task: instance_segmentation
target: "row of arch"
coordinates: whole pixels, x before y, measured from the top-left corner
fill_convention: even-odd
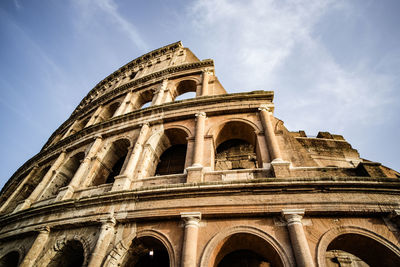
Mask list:
[[[202,253],[199,266],[204,267],[222,267],[257,266],[261,267],[272,266],[284,267],[289,266],[295,266],[294,259],[274,237],[263,231],[254,227],[246,226],[236,226],[222,231],[215,235],[207,244]],[[316,249],[316,257],[319,267],[350,266],[400,266],[400,250],[389,241],[368,230],[351,226],[346,226],[329,230],[321,237]],[[103,261],[103,266],[142,267],[150,267],[155,266],[159,267],[176,266],[177,257],[172,244],[164,234],[154,230],[146,230],[136,234],[131,238],[127,238],[128,244],[118,244]],[[74,238],[64,242],[46,263],[46,266],[70,266],[78,267],[87,265],[90,255],[89,248],[78,239]],[[21,251],[13,250],[0,257],[0,267],[16,267],[22,260]]]
[[[131,136],[111,138],[88,160],[88,154],[91,147],[83,147],[77,150],[67,158],[54,170],[54,163],[43,165],[22,188],[20,193],[16,195],[14,200],[7,206],[6,213],[14,210],[18,203],[29,198],[36,188],[46,175],[53,175],[46,188],[36,199],[31,199],[32,202],[48,199],[58,195],[60,188],[68,186],[84,162],[91,162],[86,168],[87,172],[83,180],[75,187],[84,188],[106,184],[113,184],[117,175],[127,172],[126,166],[132,156],[135,143],[138,133],[135,138]],[[186,168],[192,165],[191,154],[193,147],[189,142],[193,135],[187,128],[180,126],[172,126],[169,128],[153,133],[142,146],[143,148],[136,168],[130,170],[139,179],[149,177],[185,173]],[[262,167],[262,162],[257,136],[258,129],[255,125],[239,120],[233,120],[214,127],[215,139],[214,170],[219,171],[224,170],[253,169]]]
[[[128,113],[135,110],[148,107],[152,105],[157,105],[184,99],[193,98],[200,94],[200,80],[196,77],[192,77],[190,78],[186,77],[183,79],[179,79],[171,81],[166,80],[162,82],[158,89],[151,88],[135,93],[129,93],[126,95],[101,106],[95,111],[88,115],[81,117],[72,124],[67,131],[59,135],[53,142],[53,144],[61,139],[71,135],[91,125],[103,122],[120,115]]]

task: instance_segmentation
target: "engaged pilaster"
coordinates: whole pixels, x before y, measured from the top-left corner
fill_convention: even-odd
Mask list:
[[[210,75],[208,70],[204,70],[202,73],[202,83],[201,96],[204,96],[209,95],[208,85],[209,79],[209,77]]]
[[[39,168],[37,165],[33,167],[29,173],[23,180],[10,196],[11,197],[8,197],[0,209],[0,212],[3,212],[9,205],[11,201],[14,201],[15,197],[20,194],[22,189],[29,180],[30,180],[36,175]]]
[[[95,140],[92,145],[89,151],[84,159],[81,163],[76,173],[75,173],[68,186],[61,190],[57,197],[57,201],[71,198],[76,188],[86,176],[93,158],[94,158],[101,147],[103,140],[101,136],[96,136]]]
[[[293,251],[296,259],[297,266],[302,267],[313,267],[314,263],[311,254],[306,237],[304,231],[302,221],[304,214],[304,209],[282,209],[282,216],[285,220],[287,222],[287,226],[289,233]]]
[[[114,115],[113,115],[114,117],[118,116],[123,115],[127,105],[127,103],[128,105],[132,96],[132,92],[128,92],[125,97],[121,104],[118,108]]]
[[[29,267],[34,266],[37,257],[43,249],[46,244],[47,241],[50,233],[50,229],[49,227],[39,228],[39,233],[35,240],[22,262],[19,266],[22,267]]]
[[[131,150],[129,154],[129,159],[124,170],[123,170],[122,174],[115,177],[115,181],[112,188],[112,191],[116,191],[125,190],[129,189],[133,179],[135,170],[138,163],[143,150],[143,146],[148,134],[149,130],[149,124],[145,122],[142,126],[137,140],[134,146]]]
[[[106,254],[107,250],[108,247],[114,236],[114,227],[116,223],[115,219],[113,218],[108,218],[104,220],[103,219],[102,223],[98,240],[95,247],[89,262],[88,267],[94,267],[101,266],[101,264]]]
[[[266,141],[267,142],[270,153],[270,158],[271,156],[272,161],[282,161],[282,158],[279,146],[273,128],[270,116],[271,116],[270,112],[270,108],[269,108],[265,106],[262,106],[259,108],[261,116],[261,121],[264,129]]]
[[[199,223],[201,219],[201,212],[181,212],[181,218],[184,222],[184,236],[182,248],[182,258],[181,267],[196,267],[197,250],[197,246],[198,234]]]
[[[187,168],[187,182],[191,183],[192,182],[198,182],[202,180],[203,162],[204,140],[205,123],[206,117],[206,113],[200,112],[195,115],[196,116],[195,139],[193,153],[193,165]]]
[[[56,173],[56,172],[64,161],[66,156],[66,152],[62,151],[47,173],[45,175],[42,180],[27,199],[19,205],[16,208],[14,212],[19,211],[23,209],[29,208],[33,202],[34,202],[41,196],[52,179]]]

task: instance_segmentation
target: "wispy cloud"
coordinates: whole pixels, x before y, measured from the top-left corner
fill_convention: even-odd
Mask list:
[[[382,114],[384,105],[395,103],[390,95],[396,79],[393,75],[379,73],[361,61],[356,67],[351,69],[337,62],[325,45],[315,34],[320,19],[333,9],[339,10],[344,14],[351,15],[351,6],[342,1],[284,1],[264,0],[240,1],[216,0],[198,0],[191,5],[189,9],[192,18],[192,24],[204,39],[209,40],[208,48],[218,52],[218,57],[228,59],[230,64],[218,65],[218,72],[228,76],[234,86],[242,90],[253,90],[257,89],[274,90],[281,96],[276,101],[283,103],[278,109],[286,109],[285,118],[294,129],[306,126],[314,129],[320,127],[329,117],[331,126],[339,131],[348,123],[380,123],[385,118]],[[310,109],[314,109],[312,120],[305,115],[311,113]],[[342,119],[347,115],[347,123]]]
[[[76,5],[79,6],[81,11],[86,19],[93,19],[93,16],[90,16],[91,12],[98,8],[101,10],[117,25],[116,29],[122,30],[136,47],[142,51],[146,53],[149,47],[142,36],[139,33],[136,27],[132,23],[122,16],[118,10],[117,4],[112,0],[75,0]],[[97,12],[95,16],[99,17]]]
[[[21,4],[20,4],[19,0],[13,0],[15,7],[18,9],[22,8]]]

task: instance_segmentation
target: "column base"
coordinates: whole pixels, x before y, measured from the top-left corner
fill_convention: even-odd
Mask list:
[[[75,191],[73,187],[71,186],[68,186],[61,188],[56,198],[56,201],[59,201],[72,198],[73,195]]]
[[[111,191],[120,191],[129,190],[131,183],[132,182],[130,178],[126,175],[119,175],[114,177],[114,180],[115,178]]]
[[[290,177],[290,162],[286,161],[284,161],[281,159],[276,159],[271,162],[271,164],[273,173],[276,178],[286,178]]]
[[[14,209],[13,213],[20,211],[24,209],[26,209],[30,207],[32,203],[29,199],[27,199],[19,203],[15,209]]]
[[[202,182],[203,180],[203,166],[197,166],[193,165],[193,166],[186,168],[187,174],[187,178],[186,183],[195,183]]]

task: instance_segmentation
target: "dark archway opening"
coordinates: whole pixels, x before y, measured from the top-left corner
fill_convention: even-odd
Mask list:
[[[134,240],[129,250],[129,255],[122,265],[122,266],[127,267],[166,267],[170,266],[170,261],[167,249],[165,247],[160,241],[154,238],[150,237],[142,237]]]
[[[109,183],[113,183],[115,179],[121,172],[125,161],[128,154],[128,150],[131,143],[126,139],[121,139],[114,142],[109,148],[98,169],[96,175],[92,181],[92,185],[95,186],[102,184]]]
[[[77,153],[73,156],[69,158],[65,164],[60,168],[58,173],[56,177],[52,180],[50,185],[47,189],[46,191],[41,198],[42,199],[46,199],[57,195],[59,189],[68,185],[74,176],[78,169],[85,155],[84,152],[81,152]]]
[[[163,175],[183,173],[184,172],[187,146],[186,144],[178,144],[170,147],[165,151],[163,153],[160,158],[160,160],[157,166],[155,175]]]
[[[114,183],[115,179],[115,176],[119,175],[121,171],[126,158],[126,154],[125,156],[123,156],[119,159],[117,161],[112,168],[110,173],[107,178],[105,182],[106,184],[109,183]]]
[[[269,267],[271,266],[267,259],[266,259],[260,255],[252,251],[248,250],[238,250],[233,252],[232,252],[227,255],[222,259],[218,265],[218,267]]]
[[[19,262],[19,258],[20,256],[18,252],[17,251],[14,251],[10,252],[0,259],[0,267],[17,267]]]
[[[215,139],[215,144],[216,148],[215,153],[215,161],[214,170],[226,170],[249,169],[253,169],[261,165],[261,159],[258,153],[257,140],[254,128],[248,124],[240,121],[230,121],[220,126],[218,133]]]
[[[260,237],[252,234],[242,233],[238,233],[230,236],[223,240],[219,250],[216,253],[214,266],[221,267],[233,266],[264,267],[274,266],[275,267],[283,267],[283,263],[278,253],[271,244]]]
[[[196,96],[196,92],[197,86],[196,82],[192,80],[185,80],[180,82],[179,83],[176,88],[176,89],[173,94],[173,98],[174,102],[176,100],[186,99],[190,97],[176,99],[178,97],[187,93],[192,92],[195,94],[187,94],[186,96],[194,97]]]
[[[72,240],[67,242],[63,248],[59,251],[57,253],[47,266],[50,267],[78,267],[83,266],[84,260],[84,250],[82,245],[79,241],[75,240]]]
[[[215,170],[224,170],[247,169],[251,169],[256,168],[257,164],[257,159],[254,146],[248,143],[247,141],[239,139],[232,139],[224,142],[219,145],[216,150],[215,165]]]
[[[352,258],[354,263],[358,262],[360,264],[366,264],[372,267],[385,266],[400,266],[400,257],[390,249],[377,241],[362,235],[356,234],[344,234],[335,238],[329,245],[327,249],[327,256],[331,255],[329,254],[339,255],[335,257],[326,257],[326,262],[328,266],[341,266],[340,261],[341,259],[339,252],[342,252],[350,254],[348,260]],[[362,262],[356,259],[359,258]],[[335,265],[335,263],[339,263]]]

